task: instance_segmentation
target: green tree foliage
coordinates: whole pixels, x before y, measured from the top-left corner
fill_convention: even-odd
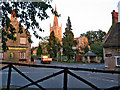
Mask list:
[[[33,48],[32,46],[31,51],[31,55],[33,55],[34,46]]]
[[[97,31],[87,31],[87,32],[80,35],[81,36],[86,36],[88,39],[89,44],[90,42],[91,51],[93,52],[100,57],[103,57],[103,50],[102,43],[106,35],[106,32],[105,32],[101,30]]]
[[[72,27],[70,19],[70,18],[69,16],[66,24],[65,32],[63,34],[63,40],[62,38],[63,44],[63,54],[67,56],[68,57],[68,61],[69,60],[73,57],[74,53],[72,49],[72,46],[75,46],[76,42],[74,40],[74,35],[72,31],[71,32],[72,28],[70,27]]]
[[[87,37],[90,44],[94,44],[93,43],[98,41],[102,42],[104,39],[106,35],[106,32],[105,32],[101,30],[97,31],[87,31],[87,32],[80,35],[80,37],[85,36]]]
[[[49,36],[45,36],[44,38],[43,36],[40,42],[41,43],[47,43],[49,40]]]
[[[37,50],[37,54],[39,57],[42,53],[42,49],[40,43]]]
[[[50,55],[50,57],[54,57],[55,58],[56,57],[58,52],[60,51],[61,45],[57,38],[55,37],[54,32],[53,30],[50,35],[49,42],[47,48],[48,52]]]
[[[43,36],[40,42],[43,50],[45,50],[47,48],[49,40],[49,36],[45,36],[44,38]]]
[[[41,26],[36,19],[36,17],[38,17],[37,19],[39,18],[40,20],[44,20],[48,18],[49,17],[46,11],[48,9],[50,9],[52,13],[55,13],[55,15],[59,16],[52,7],[51,4],[51,0],[46,0],[43,2],[30,2],[32,1],[24,2],[11,2],[13,1],[5,2],[1,2],[0,5],[2,16],[1,14],[2,18],[2,21],[1,19],[2,25],[2,27],[5,27],[5,29],[2,29],[2,44],[3,42],[2,46],[4,51],[6,51],[8,48],[6,44],[6,43],[8,39],[15,40],[17,39],[14,36],[15,32],[16,33],[15,29],[10,22],[11,22],[8,16],[8,15],[12,14],[12,12],[13,8],[16,14],[16,18],[20,19],[19,20],[19,31],[17,32],[22,33],[23,33],[22,28],[21,30],[22,25],[25,25],[25,27],[24,27],[26,31],[27,32],[29,32],[31,30],[30,27],[32,28],[33,32],[33,33],[37,39],[38,38],[41,39],[41,36],[39,36],[36,30],[38,29],[40,31],[44,31],[41,27]],[[31,42],[31,41],[30,37],[28,37],[28,41]],[[28,34],[28,33],[25,34],[29,35]]]
[[[98,55],[99,57],[103,57],[103,49],[102,44],[104,43],[100,42],[96,42],[92,44],[91,45],[91,51]]]

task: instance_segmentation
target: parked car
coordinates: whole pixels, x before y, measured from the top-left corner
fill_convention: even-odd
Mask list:
[[[49,55],[41,55],[41,63],[49,63],[49,65],[52,61],[52,58],[49,58]]]
[[[51,59],[57,61],[57,59],[55,58],[53,58]]]

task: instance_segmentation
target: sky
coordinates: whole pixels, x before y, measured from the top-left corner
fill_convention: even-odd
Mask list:
[[[107,33],[112,24],[112,17],[111,12],[114,10],[118,12],[118,3],[120,0],[53,0],[51,4],[54,8],[56,4],[58,14],[59,13],[62,16],[58,18],[58,22],[60,27],[62,24],[62,37],[65,30],[65,29],[68,17],[69,16],[71,21],[72,27],[73,30],[71,31],[75,34],[74,35],[75,38],[80,36],[80,34],[84,33],[91,30],[96,31],[100,29],[101,30],[106,32]],[[39,19],[40,26],[46,31],[42,32],[38,32],[39,35],[43,37],[51,35],[50,34],[50,22],[52,26],[53,24],[54,16],[49,10],[47,11],[50,17],[47,19],[43,21],[40,21]],[[38,44],[40,41],[40,40],[35,38],[33,34],[32,37],[33,42],[31,46],[38,46]]]

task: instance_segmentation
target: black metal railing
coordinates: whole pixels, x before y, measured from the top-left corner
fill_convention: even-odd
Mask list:
[[[64,83],[63,88],[65,90],[67,90],[68,86],[67,88],[68,80],[68,74],[83,82],[88,85],[94,89],[100,90],[99,89],[101,88],[99,88],[95,85],[79,76],[69,70],[73,70],[77,71],[75,70],[84,71],[95,72],[104,73],[119,74],[120,74],[120,71],[103,70],[90,69],[84,68],[77,68],[69,67],[53,66],[40,65],[30,64],[24,64],[18,63],[4,62],[0,62],[0,64],[2,64],[7,65],[1,68],[0,67],[0,71],[3,70],[7,68],[9,68],[8,71],[8,75],[7,86],[7,90],[11,90],[10,89],[11,76],[12,68],[22,76],[29,81],[30,81],[30,83],[26,85],[16,89],[19,90],[20,90],[32,85],[35,85],[39,88],[43,90],[44,90],[46,89],[38,84],[38,83],[49,79],[56,76],[62,74],[63,72],[64,76],[64,81],[63,85]],[[43,78],[36,81],[34,81],[26,75],[21,72],[21,71],[16,68],[18,67],[14,67],[17,65],[20,66],[32,67],[41,68],[51,68],[58,69],[62,69],[61,71],[57,72]],[[115,89],[115,90],[120,88],[120,86],[115,86],[117,87],[106,88],[111,90]]]

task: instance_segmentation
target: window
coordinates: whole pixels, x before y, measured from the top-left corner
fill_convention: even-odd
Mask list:
[[[14,53],[11,52],[10,55],[10,59],[13,59],[14,57]]]
[[[26,53],[25,52],[21,52],[20,55],[20,59],[26,59]]]
[[[20,44],[26,44],[26,38],[21,37],[20,40]]]
[[[116,60],[116,66],[120,66],[120,56],[115,56]]]
[[[3,54],[4,53],[0,52],[0,60],[3,59]]]

